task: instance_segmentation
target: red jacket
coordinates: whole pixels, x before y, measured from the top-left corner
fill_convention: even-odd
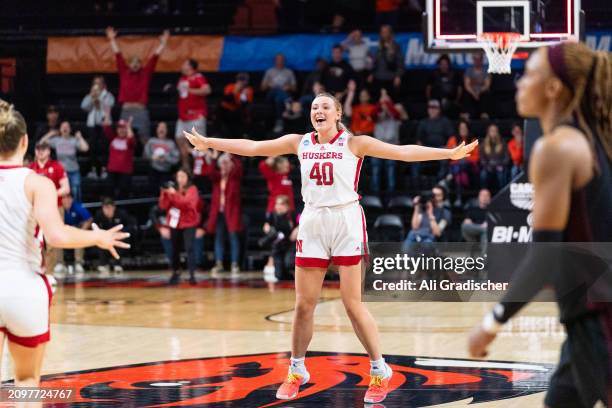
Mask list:
[[[235,167],[230,172],[228,178],[225,191],[225,206],[224,213],[228,231],[231,233],[242,231],[241,193],[241,184],[243,172],[241,161],[235,157],[231,157]],[[207,226],[208,233],[215,233],[218,214],[220,209],[221,187],[221,173],[217,166],[215,160],[208,165],[208,174],[213,184],[212,191],[212,195]]]
[[[134,137],[118,138],[116,131],[113,127],[105,125],[103,128],[105,136],[109,142],[109,155],[107,169],[109,172],[129,174],[133,174],[134,162],[134,151],[136,142]]]
[[[263,160],[259,164],[259,170],[266,180],[269,193],[267,208],[266,212],[270,213],[274,211],[276,197],[280,195],[288,195],[290,208],[293,212],[295,208],[294,201],[293,184],[287,173],[283,174],[278,173]]]
[[[154,72],[159,56],[155,54],[151,56],[144,66],[136,72],[132,72],[129,68],[124,58],[121,53],[116,53],[116,60],[119,77],[119,92],[118,99],[119,103],[140,103],[144,105],[148,103],[150,81]]]
[[[163,189],[159,198],[159,208],[168,211],[167,220],[167,224],[170,225],[172,216],[170,210],[174,208],[180,210],[180,215],[178,219],[178,223],[175,229],[185,229],[199,226],[201,219],[201,213],[203,206],[203,202],[199,196],[197,187],[191,185],[186,191],[173,193],[164,190]]]

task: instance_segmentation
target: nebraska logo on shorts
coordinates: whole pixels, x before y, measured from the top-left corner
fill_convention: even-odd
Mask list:
[[[300,391],[298,398],[289,403],[275,399],[275,392],[287,374],[289,353],[271,353],[156,362],[50,375],[42,377],[41,388],[71,388],[77,390],[73,406],[84,408],[107,406],[161,407],[172,406],[221,408],[290,406],[295,408],[320,407],[349,407],[362,406],[363,396],[368,386],[370,365],[368,355],[327,352],[310,352],[305,361],[311,375],[310,381]],[[483,361],[447,359],[408,356],[386,355],[386,360],[395,372],[389,384],[389,392],[384,407],[420,407],[461,402],[465,405],[504,400],[546,391],[548,378],[554,366],[547,364]]]
[[[303,250],[303,240],[297,240],[296,243],[296,252],[300,252],[300,254]]]

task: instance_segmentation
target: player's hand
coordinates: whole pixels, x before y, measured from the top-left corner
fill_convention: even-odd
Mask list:
[[[120,248],[129,249],[131,245],[122,241],[129,238],[130,234],[126,232],[122,232],[123,225],[120,224],[108,230],[102,230],[94,223],[91,228],[98,234],[96,245],[102,249],[108,250],[115,259],[119,259],[120,258],[116,248]]]
[[[472,358],[481,358],[485,357],[488,353],[487,349],[490,343],[496,338],[496,334],[492,334],[487,332],[483,329],[481,324],[477,324],[471,331],[469,335],[468,344],[468,349],[469,353]]]
[[[115,40],[117,35],[117,31],[112,27],[108,26],[105,31],[106,33],[107,38],[112,41],[113,40]]]
[[[170,32],[167,28],[166,31],[165,29],[160,37],[160,42],[163,44],[167,44],[167,42],[170,36]]]
[[[207,151],[210,147],[208,143],[208,138],[200,135],[196,130],[194,126],[191,131],[191,133],[183,130],[183,134],[195,149],[201,151]]]
[[[452,160],[459,160],[468,156],[470,156],[471,153],[478,144],[478,140],[475,141],[467,145],[463,142],[455,148],[451,150],[450,157],[448,157]]]

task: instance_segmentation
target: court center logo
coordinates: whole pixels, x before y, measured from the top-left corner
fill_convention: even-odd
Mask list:
[[[366,355],[323,352],[308,353],[306,363],[311,375],[310,382],[302,387],[298,398],[290,402],[277,400],[274,394],[287,373],[288,353],[276,353],[159,362],[99,369],[44,376],[41,387],[69,387],[77,390],[77,398],[71,405],[84,408],[117,405],[147,407],[158,406],[255,407],[290,406],[294,408],[315,406],[340,408],[362,406],[363,397],[368,385],[369,360]],[[483,361],[425,358],[406,356],[384,356],[395,373],[389,385],[391,391],[384,403],[373,405],[377,407],[420,407],[461,401],[472,404],[524,396],[545,391],[552,365]]]

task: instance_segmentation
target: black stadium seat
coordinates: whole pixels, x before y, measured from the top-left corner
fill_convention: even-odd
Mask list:
[[[381,242],[398,242],[403,240],[405,236],[404,224],[399,216],[395,214],[383,214],[383,215],[378,216],[374,224],[374,240]]]

